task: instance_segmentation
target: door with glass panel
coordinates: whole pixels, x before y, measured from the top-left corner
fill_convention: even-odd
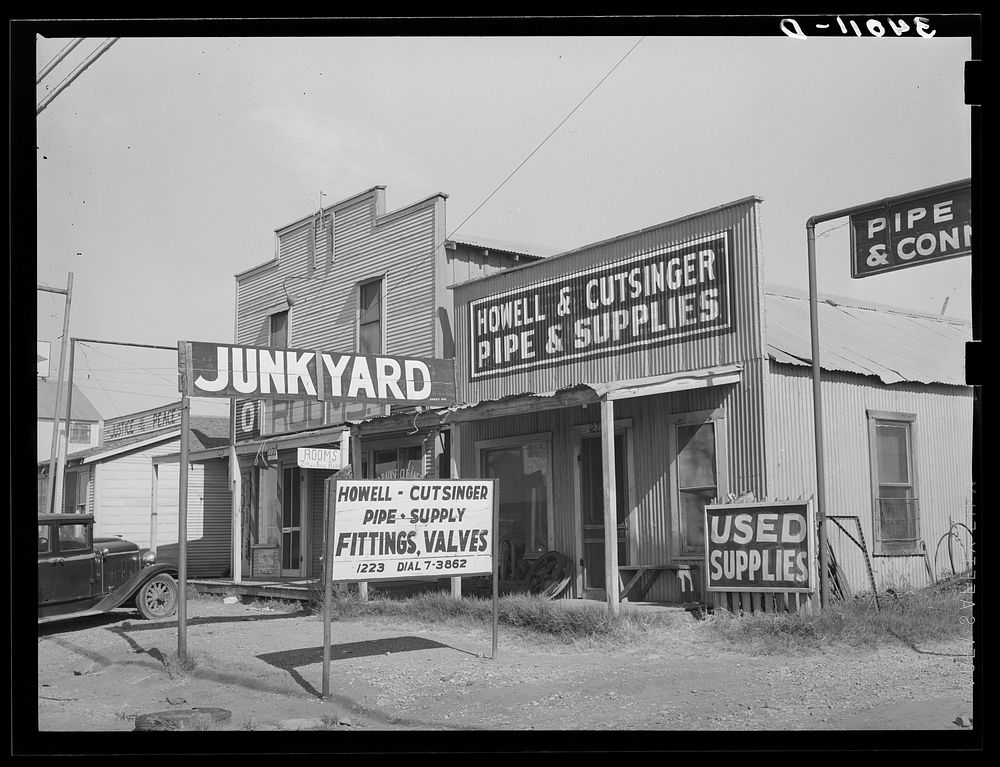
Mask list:
[[[301,577],[304,559],[302,551],[301,487],[302,473],[299,467],[284,467],[282,473],[281,541],[281,577]]]
[[[674,459],[672,477],[674,492],[676,530],[679,535],[678,555],[683,559],[704,557],[705,545],[704,507],[722,494],[722,473],[719,469],[723,445],[724,432],[720,427],[723,422],[717,419],[673,423],[673,439]]]
[[[601,434],[582,436],[579,443],[578,463],[579,469],[578,474],[583,542],[583,598],[606,600],[604,489]],[[628,522],[630,507],[627,457],[627,444],[625,431],[615,434],[615,476],[616,492],[618,565],[629,565]]]

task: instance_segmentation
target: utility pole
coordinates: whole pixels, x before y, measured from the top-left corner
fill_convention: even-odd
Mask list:
[[[38,284],[37,290],[66,295],[63,325],[62,341],[53,414],[53,427],[45,509],[54,513],[58,511],[54,490],[55,473],[57,466],[57,461],[62,381],[65,365],[67,348],[69,341],[69,323],[72,298],[73,276],[72,271],[67,277],[67,286],[65,290]],[[67,421],[67,435],[68,433],[68,419]]]

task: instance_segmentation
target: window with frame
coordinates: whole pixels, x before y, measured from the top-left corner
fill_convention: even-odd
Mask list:
[[[364,355],[379,354],[383,352],[382,343],[382,331],[383,317],[382,308],[383,278],[360,284],[359,291],[360,306],[358,320],[358,352]]]
[[[89,473],[78,471],[66,471],[64,478],[64,504],[63,513],[87,513],[87,497]]]
[[[724,412],[719,411],[678,415],[671,419],[671,435],[673,464],[671,474],[673,489],[675,524],[679,539],[677,554],[682,557],[704,556],[705,546],[704,507],[725,493],[725,474],[726,438]]]
[[[915,415],[877,411],[867,411],[872,489],[874,554],[884,556],[902,556],[920,554],[919,503],[913,445]]]
[[[85,422],[71,421],[70,428],[70,443],[76,443],[89,444],[91,440],[91,430],[92,424]]]
[[[400,476],[425,477],[423,452],[420,444],[408,446],[374,449],[372,453],[372,458],[375,478]]]
[[[286,310],[271,314],[269,320],[270,324],[269,331],[269,345],[273,348],[288,348],[288,324],[289,312]]]

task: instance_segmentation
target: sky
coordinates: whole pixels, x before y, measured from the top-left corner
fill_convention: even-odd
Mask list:
[[[384,185],[389,212],[441,191],[447,195],[446,234],[491,237],[568,250],[754,195],[762,197],[761,242],[766,283],[807,290],[806,220],[818,215],[972,176],[971,114],[963,99],[963,69],[972,52],[969,38],[792,38],[785,36],[645,36],[638,26],[635,34],[607,36],[345,37],[121,37],[36,117],[37,280],[62,289],[74,274],[70,337],[175,347],[178,340],[233,341],[235,274],[274,257],[274,230],[375,185]],[[821,292],[971,320],[971,260],[962,258],[851,280],[847,218],[817,226],[817,283]],[[74,381],[106,419],[177,401],[176,351],[78,343]],[[38,292],[36,338],[51,343],[51,378],[57,373],[64,296]],[[35,89],[39,102],[107,38],[87,37]],[[36,38],[36,74],[65,48],[71,37]],[[227,400],[195,400],[192,412],[226,415]]]

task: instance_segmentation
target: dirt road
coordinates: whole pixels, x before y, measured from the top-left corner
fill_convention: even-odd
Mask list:
[[[498,658],[492,661],[490,628],[455,631],[439,626],[372,621],[333,622],[331,700],[321,701],[323,626],[321,616],[205,597],[188,601],[187,648],[195,667],[179,676],[169,660],[178,647],[176,622],[149,623],[128,612],[43,627],[38,636],[38,720],[40,731],[133,730],[137,713],[216,706],[232,712],[231,718],[212,727],[229,730],[323,729],[358,730],[752,730],[873,729],[957,730],[956,717],[972,715],[972,641],[915,649],[897,646],[866,651],[846,647],[789,656],[753,656],[736,652],[711,639],[704,623],[680,612],[672,624],[624,647],[573,645],[522,638],[501,626]]]

